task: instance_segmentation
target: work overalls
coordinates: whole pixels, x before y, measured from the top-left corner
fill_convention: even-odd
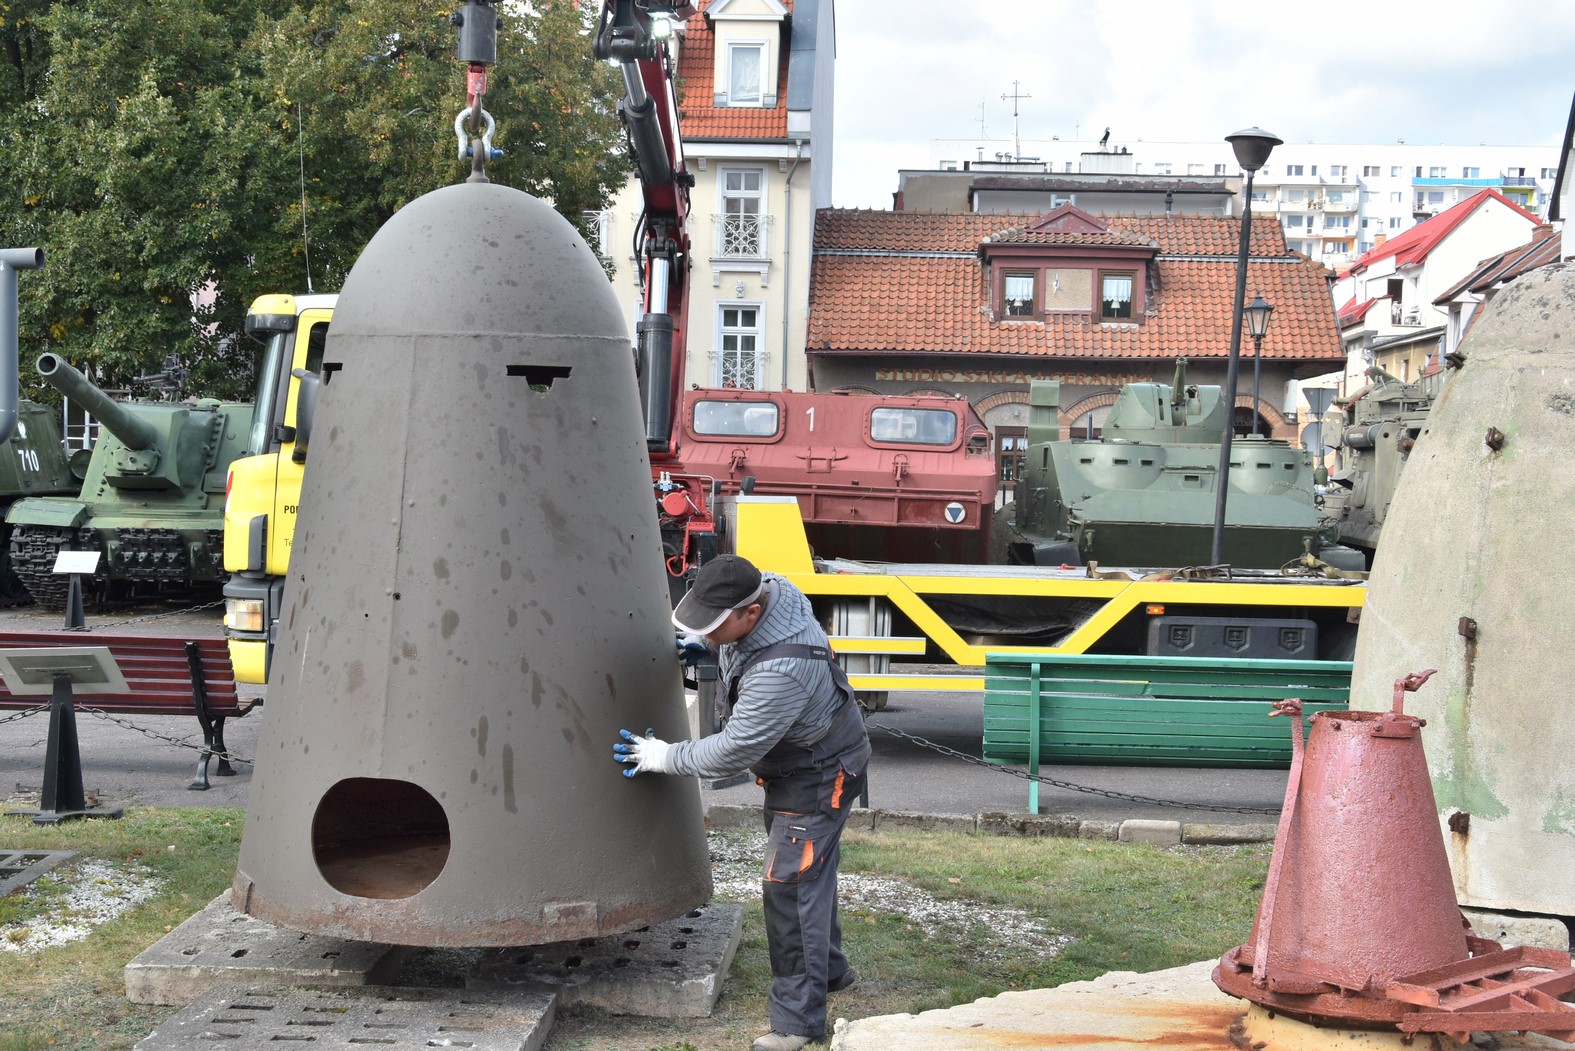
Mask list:
[[[840,947],[841,932],[837,906],[837,873],[841,835],[849,813],[865,786],[871,746],[849,681],[826,647],[778,642],[751,655],[732,677],[728,692],[728,711],[736,701],[740,682],[751,666],[759,661],[787,657],[827,661],[844,700],[824,736],[809,748],[781,741],[752,767],[765,791],[764,815],[767,838],[763,871],[763,902],[773,978],[770,994],[770,1020],[773,1031],[819,1038],[825,1034],[827,990],[843,988],[850,975],[848,962]]]

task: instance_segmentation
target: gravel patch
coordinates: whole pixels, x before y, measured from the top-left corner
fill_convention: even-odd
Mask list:
[[[32,899],[43,909],[42,914],[0,927],[0,951],[25,953],[84,939],[98,926],[113,919],[157,893],[161,884],[148,870],[139,866],[125,869],[101,861],[89,860],[65,868],[57,869],[17,892],[19,897]]]
[[[902,916],[927,938],[951,939],[964,934],[978,934],[981,928],[987,935],[992,954],[1020,958],[1026,951],[1043,960],[1056,958],[1072,939],[1047,927],[1043,921],[1021,910],[1003,908],[972,900],[940,899],[902,880],[858,873],[838,872],[839,906],[844,913],[876,913]],[[760,900],[760,873],[765,842],[764,831],[744,834],[712,835],[709,840],[715,894],[730,900],[744,902]]]

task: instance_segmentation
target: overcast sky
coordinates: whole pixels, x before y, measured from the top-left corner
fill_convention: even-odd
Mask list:
[[[1559,145],[1575,93],[1575,2],[1563,0],[1519,6],[1432,0],[1275,4],[1141,0],[839,0],[836,6],[837,38],[833,206],[890,208],[899,168],[931,168],[931,139],[978,139],[983,104],[984,135],[1011,148],[1013,91],[1032,96],[1019,102],[1021,139],[1094,139],[1111,127],[1113,144],[1146,141],[1217,141],[1240,128],[1259,126],[1290,142]]]

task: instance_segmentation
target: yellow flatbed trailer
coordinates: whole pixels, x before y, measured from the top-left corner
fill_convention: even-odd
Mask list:
[[[810,549],[795,498],[739,496],[732,508],[733,549],[763,569],[787,578],[831,614],[830,642],[843,657],[854,688],[877,696],[892,691],[983,691],[986,654],[1068,654],[1123,651],[1114,639],[1121,627],[1129,644],[1133,622],[1180,610],[1249,623],[1299,615],[1348,628],[1348,646],[1366,593],[1364,581],[1249,570],[1226,579],[1177,579],[1156,571],[1048,567],[878,563],[816,558]],[[971,638],[953,627],[935,606],[953,598],[1058,603],[1073,612],[1071,629],[1052,645],[1009,645],[994,639]],[[915,667],[911,673],[893,671],[893,658]]]

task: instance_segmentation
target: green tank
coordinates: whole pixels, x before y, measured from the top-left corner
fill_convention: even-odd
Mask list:
[[[82,481],[73,474],[64,449],[60,426],[55,409],[29,400],[18,403],[17,425],[12,438],[5,442],[0,457],[0,508],[8,508],[20,498],[38,496],[76,493]],[[18,605],[32,600],[30,594],[11,570],[9,555],[10,524],[5,524],[0,531],[0,605]]]
[[[5,518],[11,530],[9,550],[13,570],[41,605],[59,606],[65,603],[67,581],[51,573],[57,552],[63,549],[100,551],[100,565],[90,589],[95,596],[121,598],[187,591],[195,585],[222,584],[222,536],[225,487],[229,463],[243,452],[253,413],[252,404],[203,399],[192,402],[116,402],[57,355],[43,354],[36,363],[39,376],[100,421],[101,429],[77,495],[26,498],[13,503]]]
[[[1328,443],[1335,448],[1339,463],[1330,473],[1324,497],[1326,511],[1338,525],[1340,541],[1364,551],[1370,561],[1393,499],[1398,481],[1415,445],[1427,430],[1427,421],[1436,393],[1448,374],[1439,372],[1407,384],[1376,366],[1367,370],[1368,384],[1337,405],[1343,416],[1337,441]]]
[[[1208,565],[1211,559],[1220,442],[1227,411],[1220,387],[1186,384],[1184,359],[1178,361],[1173,384],[1136,383],[1123,386],[1098,439],[1060,439],[1059,383],[1039,380],[1031,385],[1028,447],[1008,551],[1010,561],[1029,565],[1090,564],[1127,567],[1170,568]],[[1276,570],[1309,554],[1340,570],[1362,570],[1365,564],[1360,552],[1338,545],[1315,500],[1311,457],[1284,441],[1250,436],[1233,439],[1223,548],[1224,560],[1234,568]]]

